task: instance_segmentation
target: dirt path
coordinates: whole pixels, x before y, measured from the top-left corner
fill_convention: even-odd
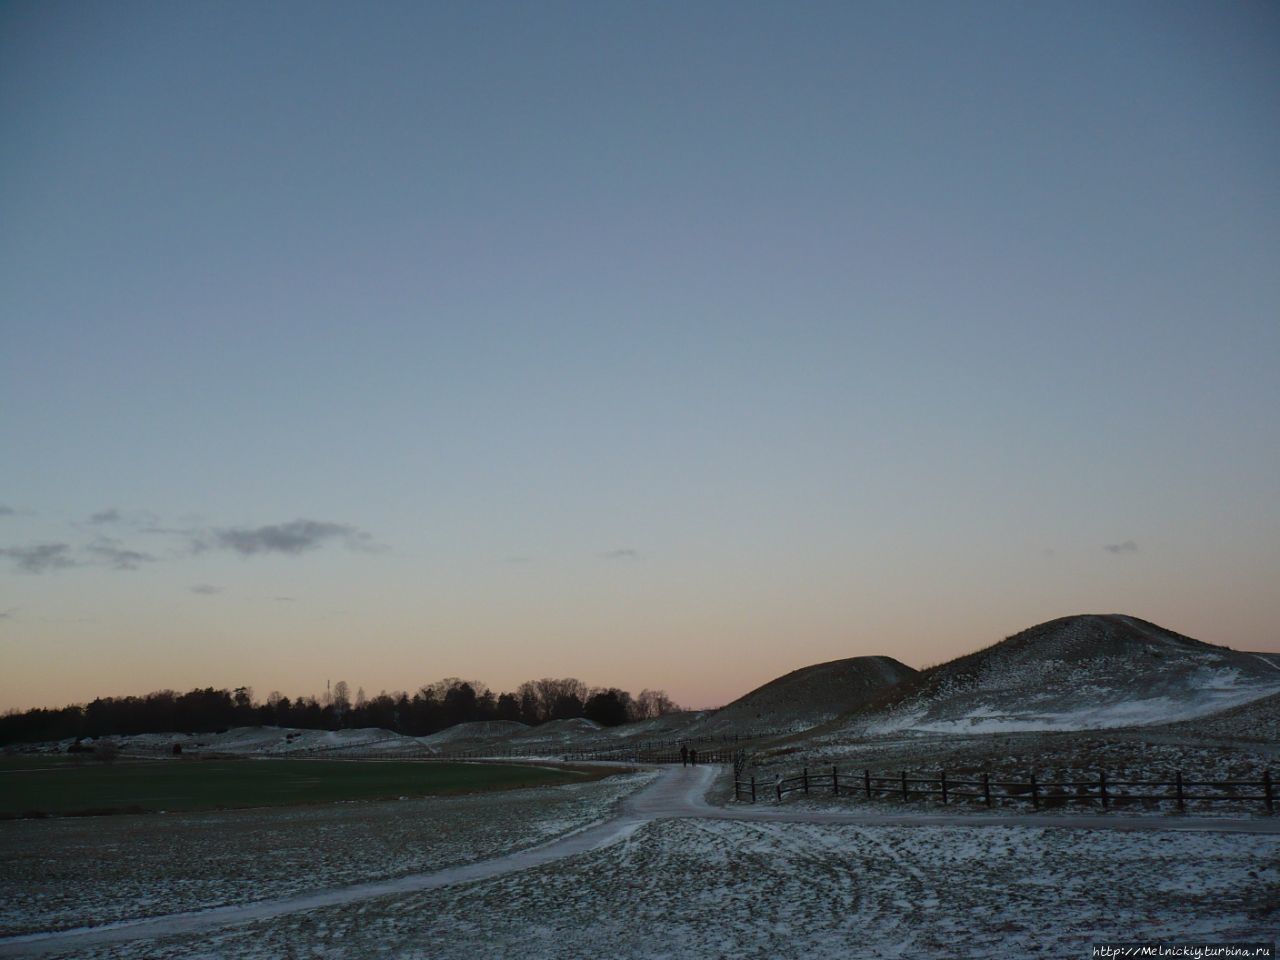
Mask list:
[[[249,904],[227,906],[57,932],[32,934],[0,939],[0,957],[48,955],[133,940],[192,934],[297,912],[487,879],[599,849],[626,837],[650,821],[675,818],[703,818],[724,820],[870,826],[932,826],[1082,829],[1094,830],[1280,833],[1280,818],[1268,820],[1139,817],[1119,815],[996,815],[875,813],[862,811],[828,812],[759,805],[729,808],[711,806],[704,797],[722,769],[710,766],[666,769],[656,781],[627,800],[613,818],[539,846],[494,859],[388,880],[364,883]]]

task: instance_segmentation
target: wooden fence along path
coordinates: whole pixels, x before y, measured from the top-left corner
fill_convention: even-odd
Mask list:
[[[689,759],[674,751],[658,751],[624,749],[615,751],[574,753],[563,754],[565,761],[603,761],[645,763],[660,763],[679,764]],[[693,761],[698,765],[707,764],[738,764],[741,751],[727,749],[696,749],[696,757]]]
[[[984,772],[978,779],[949,776],[943,770],[935,777],[909,776],[905,771],[896,776],[875,776],[867,769],[858,774],[841,774],[834,765],[829,772],[811,774],[807,767],[798,775],[771,780],[743,779],[740,773],[735,775],[735,800],[755,803],[761,798],[781,802],[786,794],[798,792],[861,797],[868,800],[940,797],[944,805],[954,800],[977,800],[989,807],[996,803],[1030,802],[1035,808],[1073,803],[1099,803],[1106,809],[1110,804],[1137,801],[1171,802],[1184,811],[1188,802],[1258,801],[1264,804],[1268,813],[1274,813],[1276,798],[1270,770],[1263,771],[1259,780],[1214,781],[1184,779],[1180,770],[1172,781],[1112,780],[1101,770],[1097,780],[1083,780],[1040,782],[1032,772],[1028,781],[995,780]],[[1239,794],[1238,788],[1260,792]]]
[[[734,757],[742,752],[739,744],[756,739],[780,735],[770,731],[750,731],[745,733],[716,735],[712,734],[682,738],[641,740],[614,746],[602,745],[599,740],[573,750],[563,743],[546,742],[530,745],[499,743],[454,748],[447,745],[433,746],[418,744],[407,748],[395,747],[368,751],[368,758],[450,760],[512,758],[586,760],[665,763],[680,762],[679,747],[698,750],[699,762],[716,763],[734,763]],[[286,752],[280,756],[316,756],[330,753],[349,758],[373,745],[392,742],[396,737],[359,744],[339,744],[308,747]]]

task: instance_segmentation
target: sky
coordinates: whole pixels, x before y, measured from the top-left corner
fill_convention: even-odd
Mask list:
[[[835,658],[884,653],[917,667],[945,661],[1055,616],[1120,612],[1235,648],[1280,652],[1280,7],[1273,3],[932,2],[120,3],[0,2],[0,710],[207,685],[311,695],[342,678],[371,695],[460,675],[502,690],[545,675],[668,693],[685,706],[717,706],[790,669]]]

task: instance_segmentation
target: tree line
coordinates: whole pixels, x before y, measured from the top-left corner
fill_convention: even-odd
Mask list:
[[[382,692],[369,699],[360,688],[353,695],[347,682],[341,680],[321,697],[307,696],[291,699],[273,690],[263,702],[255,702],[251,687],[196,689],[186,693],[164,690],[140,696],[98,698],[87,704],[6,712],[0,719],[0,744],[152,733],[215,733],[237,726],[263,725],[323,730],[381,728],[412,736],[424,736],[461,723],[480,721],[515,721],[534,726],[551,721],[584,718],[608,727],[648,719],[679,710],[664,691],[645,689],[637,697],[617,687],[590,687],[576,678],[548,678],[522,683],[515,691],[496,694],[483,683],[448,677],[414,691]]]

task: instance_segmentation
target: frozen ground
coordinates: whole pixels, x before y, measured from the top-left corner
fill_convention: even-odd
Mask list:
[[[376,728],[350,729],[331,731],[264,726],[235,727],[220,733],[195,734],[177,733],[142,734],[101,738],[113,743],[126,755],[169,755],[175,745],[180,746],[184,754],[218,754],[268,756],[352,752],[375,754],[386,751],[426,753],[418,739]],[[66,754],[74,741],[67,739],[21,746],[22,752]],[[83,741],[83,745],[92,746],[97,742],[90,738]]]
[[[653,822],[610,847],[534,869],[472,884],[293,914],[207,935],[200,940],[143,941],[76,954],[85,958],[343,958],[355,956],[473,960],[474,956],[668,958],[744,956],[1002,958],[1014,956],[1082,957],[1092,942],[1104,940],[1271,940],[1280,921],[1280,836],[1003,829],[830,826],[679,819]]]
[[[423,872],[489,858],[537,844],[606,817],[618,800],[653,778],[653,774],[637,773],[588,783],[496,793],[367,803],[340,803],[285,809],[261,809],[207,813],[0,821],[0,935],[67,928],[290,895],[304,891]]]
[[[1112,817],[1047,818],[996,816],[984,823],[939,812],[930,817],[711,806],[701,799],[715,771],[674,769],[623,802],[616,818],[572,836],[499,860],[291,901],[274,901],[161,919],[149,927],[93,933],[83,939],[0,943],[0,956],[31,952],[88,958],[237,957],[251,958],[371,956],[437,958],[514,954],[531,958],[606,956],[623,957],[795,956],[936,957],[1081,956],[1096,939],[1269,940],[1280,921],[1280,823]]]

